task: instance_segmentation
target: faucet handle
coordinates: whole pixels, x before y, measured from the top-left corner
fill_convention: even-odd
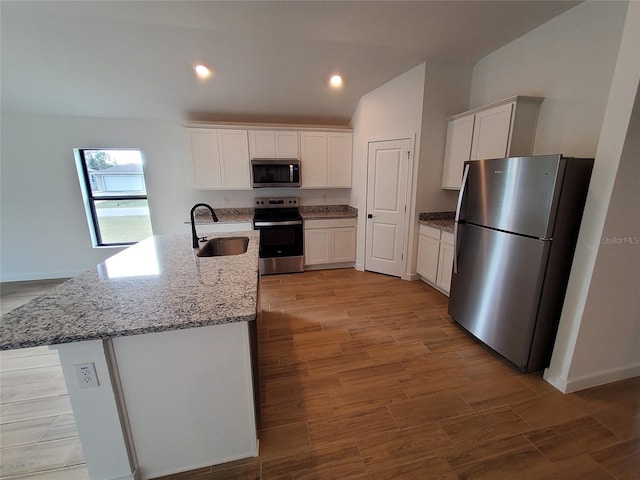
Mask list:
[[[205,236],[201,237],[200,236],[198,240],[201,242],[205,242],[209,239]]]

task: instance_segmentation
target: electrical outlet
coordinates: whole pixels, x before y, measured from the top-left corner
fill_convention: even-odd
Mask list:
[[[74,367],[79,385],[80,389],[84,389],[98,387],[100,384],[97,375],[94,362],[79,364],[74,365]]]

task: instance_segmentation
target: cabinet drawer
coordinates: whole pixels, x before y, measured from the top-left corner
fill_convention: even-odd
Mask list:
[[[304,220],[304,226],[305,230],[314,229],[329,228],[352,227],[356,226],[356,218],[345,218],[343,219],[320,219]]]
[[[441,230],[421,224],[420,227],[420,232],[418,232],[422,235],[425,235],[436,240],[440,240],[441,232]]]

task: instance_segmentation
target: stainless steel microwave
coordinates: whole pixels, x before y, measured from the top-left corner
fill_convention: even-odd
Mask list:
[[[253,188],[295,187],[300,187],[300,161],[296,159],[272,159],[256,158],[251,160],[251,164],[252,182]]]

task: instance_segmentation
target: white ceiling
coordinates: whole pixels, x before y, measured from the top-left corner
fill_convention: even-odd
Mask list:
[[[473,64],[489,53],[579,3],[575,1],[271,1],[71,1],[1,1],[1,82],[3,112],[53,115],[263,122],[304,123],[347,125],[360,97],[422,62]],[[192,68],[199,61],[211,66],[216,74],[206,82],[196,80]],[[341,91],[331,91],[326,84],[333,71],[343,74],[345,85]]]

